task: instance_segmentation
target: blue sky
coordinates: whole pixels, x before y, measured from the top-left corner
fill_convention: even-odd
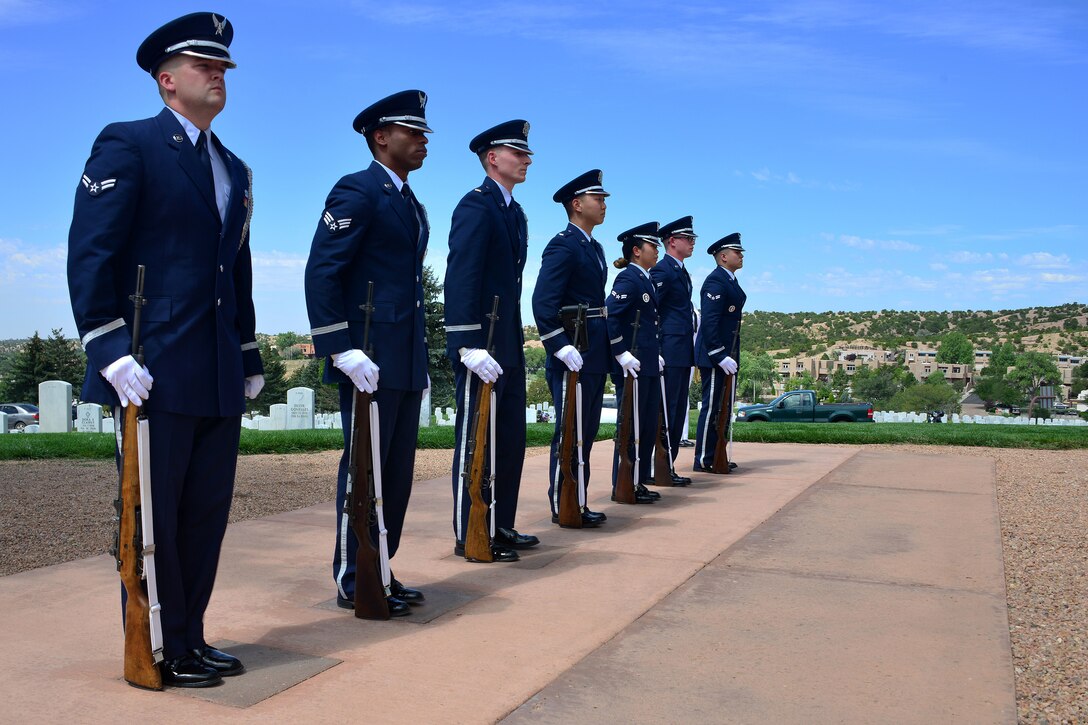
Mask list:
[[[865,2],[849,0],[584,3],[559,0],[507,3],[227,1],[216,4],[0,0],[0,70],[6,110],[0,117],[4,185],[0,200],[0,339],[60,328],[75,336],[64,277],[67,233],[75,189],[95,135],[108,122],[152,116],[162,109],[151,78],[135,66],[135,49],[151,30],[184,12],[215,10],[236,26],[232,53],[240,66],[228,75],[228,105],[212,129],[255,170],[255,216],[251,229],[259,332],[308,331],[302,277],[309,244],[333,182],[371,162],[365,144],[350,128],[354,114],[381,96],[417,87],[429,93],[430,157],[410,179],[433,224],[427,263],[443,276],[449,220],[456,201],[483,176],[466,142],[480,130],[511,118],[527,118],[536,155],[526,183],[514,189],[529,218],[530,248],[523,305],[527,312],[543,246],[566,222],[551,194],[582,171],[601,167],[610,197],[607,221],[594,234],[614,257],[616,234],[636,224],[693,214],[700,238],[690,266],[697,286],[712,267],[705,246],[727,233],[741,231],[747,251],[741,278],[751,310],[1000,309],[1088,300],[1088,6],[1082,0]]]

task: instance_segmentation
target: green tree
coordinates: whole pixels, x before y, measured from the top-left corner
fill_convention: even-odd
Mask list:
[[[1020,390],[1010,383],[1002,376],[982,376],[976,380],[974,391],[984,402],[987,408],[998,404],[1013,405],[1022,405],[1025,401]]]
[[[288,386],[286,375],[286,367],[282,358],[273,351],[267,341],[263,341],[258,344],[264,368],[265,386],[260,394],[254,400],[247,400],[247,410],[251,412],[258,411],[267,411],[273,403],[285,403]]]
[[[1061,382],[1061,375],[1051,356],[1038,352],[1025,352],[1018,357],[1013,368],[1006,377],[1009,382],[1022,392],[1025,398],[1030,398],[1037,394],[1038,388],[1045,383],[1056,385]]]
[[[306,338],[294,332],[283,332],[275,335],[275,340],[276,346],[281,355],[285,355],[288,349],[297,344],[307,342]]]
[[[993,352],[988,366],[982,370],[982,374],[991,374],[999,376],[1005,376],[1007,369],[1016,364],[1017,352],[1015,346],[1010,342],[1005,342]]]
[[[528,346],[524,348],[526,377],[530,377],[538,373],[543,373],[547,359],[547,351],[541,347],[532,347]]]
[[[15,402],[27,402],[38,404],[38,385],[47,379],[45,343],[36,330],[34,335],[9,359],[6,372],[0,384],[0,399]]]
[[[804,371],[801,376],[788,378],[784,386],[784,391],[801,390],[811,390],[815,388],[815,381],[813,377],[808,371]]]
[[[739,365],[737,387],[738,397],[751,398],[754,402],[768,392],[773,393],[773,384],[777,377],[775,362],[767,352],[753,352],[741,356]]]
[[[455,385],[452,365],[446,354],[446,338],[444,320],[443,286],[431,267],[423,266],[423,279],[426,339],[428,351],[428,372],[431,384],[431,407],[454,407]]]
[[[832,392],[834,396],[834,401],[843,402],[847,400],[849,394],[850,378],[844,367],[837,367],[830,377],[829,384],[829,388]]]
[[[961,364],[972,364],[974,360],[974,346],[964,333],[954,330],[945,335],[941,342],[936,355],[936,362],[940,363]]]
[[[45,376],[43,380],[59,380],[68,382],[72,385],[76,398],[82,388],[86,369],[86,358],[78,341],[65,338],[61,329],[52,329],[50,337],[43,341],[44,371]]]
[[[549,389],[543,371],[528,378],[526,389],[526,402],[530,405],[538,403],[552,403],[551,394]]]
[[[921,384],[902,389],[893,396],[888,405],[891,410],[920,412],[939,410],[949,413],[960,411],[959,392],[940,375],[935,374],[930,376]]]

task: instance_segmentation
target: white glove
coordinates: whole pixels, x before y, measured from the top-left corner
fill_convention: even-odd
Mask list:
[[[487,383],[494,383],[503,372],[497,361],[485,350],[477,348],[465,349],[461,356],[461,361],[470,371],[474,373]]]
[[[362,351],[358,349],[353,349],[332,355],[333,364],[348,376],[356,387],[366,393],[374,393],[378,387],[379,375],[379,367]]]
[[[119,396],[122,407],[126,407],[130,402],[139,407],[149,396],[149,392],[152,387],[153,379],[146,366],[141,366],[130,354],[115,361],[100,371],[103,376],[113,387]]]
[[[251,400],[256,398],[260,393],[265,385],[265,380],[262,374],[255,375],[246,377],[244,383],[244,390],[246,398]]]
[[[632,378],[637,378],[637,373],[640,369],[640,361],[628,351],[616,356],[615,357],[623,370],[625,376],[629,374]]]
[[[730,357],[727,356],[717,364],[728,374],[731,375],[736,373],[738,369],[737,363]]]
[[[663,372],[665,367],[665,361],[663,357],[659,355],[658,359],[659,365],[659,372]]]
[[[566,345],[556,352],[555,356],[567,366],[570,371],[574,372],[578,372],[583,365],[583,359],[577,349],[572,345]]]

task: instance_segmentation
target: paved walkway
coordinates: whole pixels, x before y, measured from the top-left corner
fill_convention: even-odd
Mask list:
[[[993,463],[983,459],[872,453],[857,447],[737,444],[741,472],[724,478],[696,473],[693,487],[662,490],[664,500],[652,506],[618,506],[607,501],[608,444],[595,450],[591,506],[610,517],[601,530],[561,530],[551,524],[543,491],[547,457],[526,460],[519,525],[545,542],[515,565],[472,565],[452,555],[449,484],[445,479],[417,484],[395,568],[398,578],[425,591],[428,602],[410,617],[383,623],[357,620],[331,603],[332,506],[328,504],[230,526],[208,621],[209,638],[243,657],[250,671],[216,688],[149,693],[129,687],[120,678],[121,648],[116,573],[105,555],[0,579],[2,721],[152,719],[159,721],[448,723],[523,722],[1016,722]]]

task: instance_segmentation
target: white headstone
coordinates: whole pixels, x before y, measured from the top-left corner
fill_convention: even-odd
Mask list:
[[[287,394],[287,407],[286,430],[300,430],[313,429],[315,420],[314,405],[315,394],[313,390],[305,387],[297,387],[289,390]]]
[[[450,407],[447,407],[444,409],[445,413],[444,418],[448,421],[455,421],[455,413],[454,409]]]
[[[272,430],[272,418],[268,416],[259,416],[254,419],[256,424],[257,430],[263,431]]]
[[[419,427],[429,427],[431,423],[430,411],[431,407],[431,390],[428,386],[423,392],[421,400],[419,420]]]
[[[525,411],[525,421],[527,424],[532,423],[536,423],[536,417],[537,411],[535,407],[527,407]]]
[[[72,432],[72,384],[62,381],[47,381],[39,384],[39,422],[40,432]]]
[[[288,405],[284,404],[274,404],[270,406],[270,416],[271,422],[269,428],[262,428],[262,430],[286,430],[287,412]]]
[[[79,432],[101,433],[103,417],[102,412],[102,406],[94,403],[84,403],[77,406],[77,416],[76,425]]]
[[[245,429],[256,429],[257,426],[255,420],[244,416],[241,420],[241,427]]]
[[[7,413],[0,412],[0,434],[4,434],[8,433],[8,423],[7,421],[8,417]]]
[[[102,419],[102,433],[115,434],[115,419],[111,417]]]
[[[23,432],[28,434],[37,433],[40,431],[40,424],[31,424],[26,426],[23,430]]]

